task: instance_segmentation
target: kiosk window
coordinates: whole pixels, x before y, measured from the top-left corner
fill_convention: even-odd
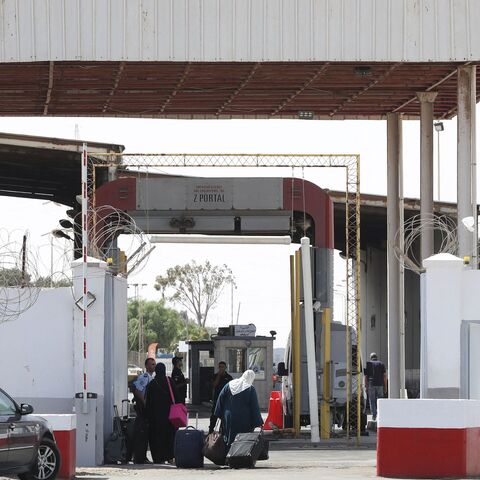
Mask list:
[[[211,356],[209,351],[204,350],[200,350],[199,353],[199,366],[202,367],[214,367],[215,365],[214,360]]]
[[[228,348],[227,350],[228,366],[228,370],[230,374],[242,374],[246,369],[246,349],[238,348]]]
[[[257,380],[265,380],[266,347],[256,347],[254,348],[250,348],[247,350],[248,364],[248,368],[254,371],[256,375],[255,378]]]

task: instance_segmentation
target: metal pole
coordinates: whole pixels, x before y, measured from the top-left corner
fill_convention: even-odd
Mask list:
[[[405,334],[405,270],[403,262],[399,262],[399,330],[400,334],[399,341],[400,371],[399,369],[400,389],[400,398],[407,398],[407,394],[405,385],[405,343],[406,339]],[[402,254],[404,254],[404,203],[403,180],[403,139],[402,118],[401,113],[398,119],[398,168],[399,190],[399,215],[398,240],[398,246]]]
[[[330,439],[330,429],[331,425],[330,412],[330,391],[331,387],[330,385],[331,381],[330,377],[331,355],[331,326],[332,308],[325,308],[322,315],[323,335],[323,393],[321,405],[321,439]]]
[[[388,370],[389,398],[400,398],[402,361],[400,345],[401,339],[400,312],[402,308],[400,302],[400,266],[395,254],[395,239],[400,226],[400,193],[399,172],[401,153],[401,116],[396,113],[388,113],[387,118],[387,291],[388,313]]]
[[[143,306],[142,301],[140,297],[140,295],[138,295],[138,302],[139,324],[139,350],[143,355],[144,351],[144,337],[143,318]]]
[[[87,326],[88,317],[87,313],[88,303],[88,261],[87,257],[88,253],[88,161],[87,144],[83,143],[82,160],[81,176],[82,184],[82,262],[83,292],[82,301],[83,323],[83,387],[82,391],[83,395],[82,409],[82,413],[88,413],[87,390]]]
[[[421,261],[433,255],[434,251],[434,229],[428,226],[432,219],[433,215],[433,112],[434,114],[433,104],[438,92],[416,92],[421,105],[420,132],[420,148],[421,152],[420,159],[420,205],[421,227]]]
[[[301,262],[300,250],[295,251],[295,282],[294,327],[292,331],[292,348],[293,370],[293,377],[294,409],[293,407],[294,415],[293,422],[295,433],[298,438],[300,434],[301,396],[301,331],[300,308]]]
[[[50,269],[50,288],[54,287],[53,286],[53,238],[51,234],[50,237],[50,251],[51,255],[50,264],[51,262]]]
[[[290,276],[290,289],[291,311],[291,335],[290,339],[291,343],[291,354],[292,370],[293,382],[295,381],[296,373],[296,369],[294,353],[293,349],[295,344],[294,340],[295,332],[296,297],[295,278],[295,256],[291,254],[289,258]],[[293,402],[293,425],[295,428],[295,419],[296,415],[295,411],[296,405],[295,401],[296,396],[294,391]]]
[[[473,269],[478,269],[477,247],[478,231],[476,189],[476,72],[476,66],[465,66],[458,69],[457,93],[458,97],[457,142],[457,200],[458,222],[459,257],[471,256],[472,260],[470,264]],[[474,220],[474,233],[467,231],[461,220],[471,216]]]
[[[160,235],[155,235],[150,238],[150,243],[184,243],[207,244],[262,244],[269,245],[274,244],[287,245],[291,244],[291,236],[251,236],[217,235],[187,234],[158,234]]]
[[[440,137],[440,130],[437,130],[437,201],[440,201],[440,187]]]
[[[231,284],[231,323],[229,324],[233,325],[233,306],[234,302],[233,281]]]
[[[236,323],[238,326],[239,318],[240,310],[241,306],[241,302],[238,303],[237,315],[236,319]]]
[[[27,235],[25,234],[23,235],[22,246],[22,252],[21,250],[22,257],[22,261],[21,278],[22,282],[21,283],[22,287],[26,286],[27,282],[26,271],[26,257],[27,239]]]
[[[302,237],[301,242],[302,272],[304,303],[305,337],[307,360],[310,423],[311,427],[311,443],[320,442],[319,429],[318,400],[317,379],[317,372],[315,346],[314,321],[311,262],[310,247],[310,241],[308,237]]]

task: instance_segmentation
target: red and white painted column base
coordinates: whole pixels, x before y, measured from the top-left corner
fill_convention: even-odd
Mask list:
[[[453,478],[478,477],[480,473],[480,400],[459,400],[413,399],[399,400],[379,399],[377,431],[377,475],[385,477],[432,478]]]
[[[61,455],[61,466],[57,478],[62,479],[71,479],[75,477],[76,463],[76,414],[39,414],[41,417],[46,419],[53,430],[54,436]]]

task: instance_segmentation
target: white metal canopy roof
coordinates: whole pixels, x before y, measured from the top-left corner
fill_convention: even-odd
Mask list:
[[[480,2],[476,0],[148,0],[68,0],[5,0],[0,3],[0,62],[65,61],[115,61],[268,62],[272,61],[391,62],[423,62],[474,61],[480,59]]]
[[[105,116],[171,118],[302,118],[329,119],[380,119],[390,112],[400,112],[407,118],[418,118],[420,111],[416,92],[434,90],[438,92],[434,108],[435,119],[452,118],[457,110],[457,70],[459,66],[480,64],[480,0],[101,0],[5,0],[0,3],[0,116]],[[478,74],[477,89],[480,93],[480,78]]]

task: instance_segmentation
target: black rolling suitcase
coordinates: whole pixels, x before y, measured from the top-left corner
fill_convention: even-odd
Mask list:
[[[125,463],[127,454],[126,440],[122,430],[121,421],[116,404],[114,406],[113,431],[110,436],[105,445],[104,452],[104,460],[106,464],[112,464]]]
[[[251,433],[243,433],[237,434],[234,441],[231,446],[226,458],[226,464],[235,469],[244,468],[254,468],[257,460],[264,449],[263,432],[253,432]]]
[[[204,465],[204,457],[202,452],[204,444],[204,432],[191,427],[184,429],[178,430],[175,435],[174,452],[176,468],[202,468]]]
[[[122,400],[122,415],[120,420],[121,424],[122,431],[124,435],[126,443],[126,463],[132,460],[134,448],[134,429],[135,417],[129,415],[130,413],[130,403],[128,399],[124,399],[126,400]],[[126,403],[126,413],[124,407]]]

